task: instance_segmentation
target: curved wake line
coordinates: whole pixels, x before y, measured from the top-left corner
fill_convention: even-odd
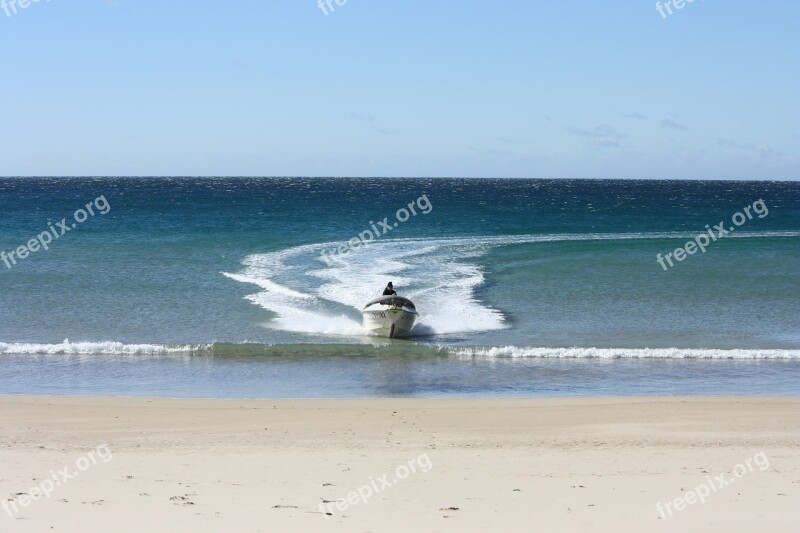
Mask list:
[[[665,232],[595,233],[530,234],[499,236],[477,236],[430,238],[386,238],[368,243],[366,247],[352,249],[351,255],[357,255],[363,250],[380,245],[418,243],[427,245],[435,248],[444,245],[463,245],[486,244],[496,246],[545,242],[578,241],[675,239],[689,239],[706,232]],[[246,267],[258,264],[261,257],[270,256],[276,261],[292,256],[310,252],[320,253],[321,251],[342,245],[345,241],[327,241],[327,242],[304,244],[262,254],[256,254],[246,257],[243,263]],[[743,231],[731,233],[723,238],[785,238],[800,237],[800,230],[777,230],[775,231]],[[332,260],[337,260],[333,255]]]
[[[706,233],[701,231],[698,232],[653,232],[631,233],[574,233],[552,234],[534,234],[499,236],[479,236],[425,239],[414,238],[392,239],[383,239],[382,243],[398,243],[417,242],[435,245],[446,244],[487,244],[491,245],[522,244],[544,242],[579,241],[674,239],[693,239],[696,235]],[[747,231],[733,232],[723,238],[783,238],[800,237],[800,230],[777,230],[775,231]],[[286,252],[302,248],[311,249],[342,244],[339,242],[324,243],[304,245],[286,249]]]
[[[800,360],[800,350],[782,349],[710,349],[648,348],[554,348],[505,346],[507,347],[476,347],[462,348],[450,347],[444,348],[448,354],[459,357],[568,359],[670,359],[674,360],[693,359],[750,360]]]
[[[267,291],[279,293],[289,297],[301,299],[311,299],[315,298],[311,295],[295,291],[264,279],[259,279],[238,274],[232,274],[223,272],[222,274],[227,277],[236,281],[253,284],[259,286]]]
[[[705,232],[647,232],[645,233],[574,233],[552,234],[532,234],[497,236],[478,236],[431,238],[387,238],[369,243],[364,247],[354,249],[350,255],[358,255],[364,250],[381,245],[418,243],[427,245],[431,250],[447,245],[487,245],[498,246],[518,244],[530,244],[542,242],[626,240],[677,239],[690,239]],[[295,246],[272,252],[247,256],[242,262],[245,267],[263,266],[280,264],[281,260],[305,253],[319,253],[326,249],[339,246],[344,241],[328,241]],[[800,230],[756,231],[743,231],[730,234],[723,238],[785,238],[800,237]],[[262,281],[254,279],[236,279],[247,277],[223,272],[222,274],[238,281],[261,285]],[[408,252],[397,256],[417,255],[429,250],[419,250],[414,252]],[[331,258],[336,262],[336,256]]]
[[[574,241],[643,240],[664,239],[692,239],[699,234],[705,234],[705,232],[654,232],[632,233],[594,233],[531,234],[498,236],[477,236],[423,239],[419,238],[387,238],[367,244],[372,247],[378,244],[389,244],[418,243],[432,246],[485,244],[494,246]],[[739,238],[792,238],[800,237],[800,230],[778,230],[774,231],[745,231],[733,232],[720,239]],[[294,254],[309,251],[319,251],[342,244],[341,240],[328,242],[309,244],[288,248],[276,253]],[[352,253],[358,253],[360,249],[356,248]]]

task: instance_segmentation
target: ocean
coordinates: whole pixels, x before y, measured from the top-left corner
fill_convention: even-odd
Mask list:
[[[800,394],[800,182],[349,178],[96,178],[0,178],[0,393],[239,398],[288,398],[694,394]],[[421,316],[411,338],[390,340],[368,336],[360,327],[360,307],[381,292],[388,281],[416,304]]]

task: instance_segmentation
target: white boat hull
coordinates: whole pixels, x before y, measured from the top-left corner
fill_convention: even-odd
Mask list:
[[[400,308],[387,307],[382,309],[366,310],[362,311],[363,323],[363,327],[372,334],[393,338],[398,337],[405,337],[409,335],[417,318],[417,314]]]

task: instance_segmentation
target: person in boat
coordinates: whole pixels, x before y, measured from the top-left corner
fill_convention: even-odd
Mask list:
[[[384,290],[383,292],[383,296],[396,295],[397,295],[396,291],[393,289],[393,285],[390,281],[387,286]]]

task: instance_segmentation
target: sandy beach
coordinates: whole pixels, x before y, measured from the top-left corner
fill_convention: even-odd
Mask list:
[[[554,531],[698,531],[724,529],[728,531],[798,531],[800,519],[800,398],[685,398],[497,399],[434,400],[424,399],[250,401],[8,396],[0,398],[0,493],[4,499],[0,513],[0,531],[27,532],[56,531]]]

